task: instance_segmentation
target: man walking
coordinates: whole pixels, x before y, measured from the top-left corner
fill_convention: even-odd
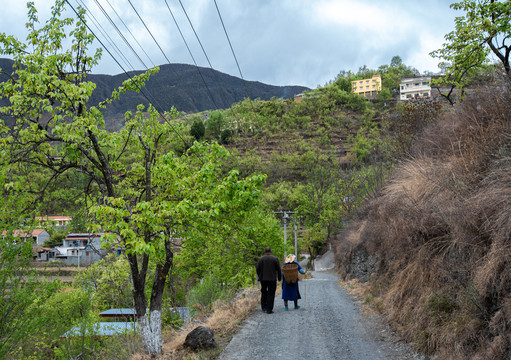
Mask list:
[[[272,254],[270,247],[266,247],[263,256],[259,258],[256,267],[258,278],[261,283],[261,307],[263,311],[269,314],[273,313],[274,302],[276,287],[276,280],[281,281],[281,270],[280,263],[277,257]]]

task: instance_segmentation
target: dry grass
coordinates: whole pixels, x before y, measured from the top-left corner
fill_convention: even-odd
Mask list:
[[[216,359],[229,343],[239,326],[247,317],[251,315],[255,308],[259,304],[260,296],[259,289],[251,288],[245,290],[234,299],[229,302],[218,302],[214,304],[214,309],[212,313],[200,319],[200,323],[196,322],[190,324],[179,331],[170,330],[164,335],[163,354],[158,358],[177,360],[186,359],[190,360],[195,359]],[[195,352],[183,346],[187,334],[198,326],[206,326],[213,330],[218,347],[214,349]],[[136,354],[130,360],[147,360],[151,359],[148,355]]]
[[[511,82],[509,78],[491,87],[484,88],[456,109],[445,114],[432,126],[426,129],[423,137],[415,146],[412,158],[402,163],[382,190],[380,196],[372,200],[361,217],[339,241],[336,251],[338,267],[348,279],[353,269],[352,255],[363,247],[372,259],[377,259],[368,290],[371,301],[378,303],[404,337],[414,342],[419,349],[428,354],[437,353],[441,359],[507,359],[511,351],[511,191]]]

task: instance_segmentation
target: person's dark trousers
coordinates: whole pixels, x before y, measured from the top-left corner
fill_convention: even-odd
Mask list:
[[[271,312],[273,311],[275,295],[276,287],[276,281],[261,281],[261,307],[263,311],[267,312]]]

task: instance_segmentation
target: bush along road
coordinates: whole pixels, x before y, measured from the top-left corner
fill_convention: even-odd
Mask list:
[[[246,320],[225,350],[220,356],[219,360],[262,359],[315,359],[319,360],[344,359],[356,360],[371,359],[419,359],[423,357],[412,352],[410,346],[398,340],[379,317],[362,315],[360,307],[337,283],[338,277],[328,272],[312,272],[313,278],[300,282],[300,291],[303,298],[299,301],[300,309],[295,310],[292,305],[287,312],[280,297],[276,294],[274,314],[265,314],[258,308],[254,314]]]

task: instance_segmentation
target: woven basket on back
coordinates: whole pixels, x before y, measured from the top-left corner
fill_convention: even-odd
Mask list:
[[[293,263],[283,265],[282,269],[284,277],[287,283],[292,284],[296,283],[298,279],[298,265]]]

